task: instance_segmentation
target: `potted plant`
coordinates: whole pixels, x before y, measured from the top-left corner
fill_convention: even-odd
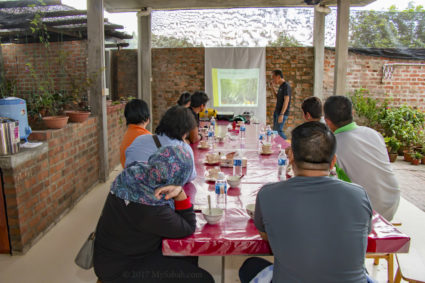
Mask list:
[[[65,99],[64,95],[62,93],[58,92],[53,92],[55,93],[50,94],[49,105],[50,107],[46,109],[46,114],[42,119],[45,125],[50,129],[60,129],[66,126],[66,125],[68,121],[69,117],[65,115],[63,115],[63,107]]]
[[[412,155],[412,159],[411,164],[416,165],[418,165],[421,160],[424,156],[421,153],[417,152]]]
[[[386,144],[390,162],[395,162],[397,158],[398,154],[399,153],[397,153],[401,145],[400,141],[394,136],[390,137],[385,137],[384,139]]]

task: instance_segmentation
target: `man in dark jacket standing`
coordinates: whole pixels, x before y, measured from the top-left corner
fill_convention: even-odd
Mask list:
[[[286,140],[287,138],[283,130],[284,125],[289,115],[290,108],[291,92],[291,88],[289,84],[284,80],[282,70],[274,70],[272,73],[272,80],[269,85],[272,93],[276,96],[277,100],[275,109],[273,117],[273,130],[278,131],[278,133],[282,138]],[[277,92],[272,85],[279,85],[279,88]]]

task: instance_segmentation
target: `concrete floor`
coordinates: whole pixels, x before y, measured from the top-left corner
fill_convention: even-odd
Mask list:
[[[37,243],[24,255],[18,256],[0,255],[0,283],[19,283],[23,282],[42,283],[70,282],[71,283],[96,282],[96,277],[93,270],[86,271],[77,267],[73,261],[76,254],[88,235],[95,227],[111,182],[120,171],[120,166],[112,173],[107,183],[97,185],[55,226]],[[400,230],[412,237],[411,246],[418,251],[425,263],[425,212],[403,198],[395,218],[403,223]],[[421,204],[425,203],[425,197],[418,201],[425,189],[425,165],[413,169],[406,163],[399,161],[394,166],[400,180],[402,191],[406,190],[406,196],[403,191],[403,196],[411,198],[417,203]],[[247,257],[243,256],[226,257],[225,282],[239,282],[237,272],[242,263]],[[200,257],[200,265],[212,274],[217,282],[221,282],[221,257]],[[386,263],[382,260],[378,266],[373,266],[372,260],[367,260],[366,265],[371,275],[379,282],[386,282]]]

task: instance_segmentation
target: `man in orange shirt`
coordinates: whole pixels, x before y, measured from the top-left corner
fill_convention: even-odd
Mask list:
[[[123,138],[120,148],[120,161],[124,169],[125,165],[125,159],[126,161],[125,152],[127,147],[131,145],[138,136],[147,134],[151,135],[151,133],[145,128],[150,121],[150,115],[148,106],[146,102],[142,100],[138,99],[133,99],[126,104],[124,112],[124,115],[126,119],[126,123],[128,127],[126,132]]]

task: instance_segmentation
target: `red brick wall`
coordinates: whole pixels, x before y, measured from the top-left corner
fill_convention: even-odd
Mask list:
[[[2,169],[4,178],[4,189],[6,197],[7,211],[13,252],[25,252],[40,236],[78,201],[80,197],[89,191],[98,180],[99,171],[97,118],[92,117],[82,123],[69,123],[65,128],[58,130],[36,131],[31,134],[30,139],[45,141],[48,146],[47,152],[41,153],[35,158],[22,164],[18,167],[11,169]],[[119,146],[126,127],[122,112],[124,105],[108,106],[108,140],[109,144],[108,153],[110,172],[119,164]]]
[[[47,50],[44,45],[38,43],[22,44],[2,44],[2,52],[4,63],[5,78],[11,80],[16,80],[19,96],[25,96],[31,93],[36,89],[36,85],[26,64],[30,62],[41,78],[45,75],[50,74],[49,78],[53,79],[56,90],[65,90],[69,89],[72,80],[84,78],[86,76],[87,56],[87,41],[68,41],[66,42],[50,42],[50,46]],[[62,61],[58,58],[67,59]]]
[[[117,100],[122,97],[137,97],[138,88],[137,67],[137,50],[113,50],[112,53],[112,62],[111,66],[112,78],[112,85],[111,96],[113,100]]]
[[[204,89],[204,48],[161,48],[163,49],[152,49],[152,74],[153,78],[152,87],[153,104],[151,109],[154,127],[155,128],[164,112],[170,107],[174,105],[183,91],[187,91],[192,92]],[[304,98],[312,95],[313,87],[312,79],[313,65],[313,50],[310,48],[266,48],[266,65],[267,79],[269,79],[272,70],[277,69],[282,69],[286,78],[290,83],[293,89],[292,109],[299,109],[301,103]],[[137,54],[136,50],[127,50],[114,53],[117,75],[118,97],[125,93],[137,93]],[[269,122],[271,122],[276,99],[268,92],[267,103],[267,113]],[[292,111],[287,126],[291,128],[302,122],[302,117],[298,111]],[[126,82],[128,81],[133,82],[136,77],[136,84]]]
[[[380,98],[388,98],[392,97],[394,100],[394,105],[407,104],[425,110],[425,66],[395,66],[392,79],[388,80],[382,80],[382,70],[383,64],[390,63],[425,63],[425,61],[393,59],[389,58],[360,55],[350,52],[348,59],[347,81],[348,83],[347,92],[351,93],[355,90],[361,88],[369,89],[371,97]],[[324,92],[325,96],[330,96],[333,92],[334,69],[335,53],[331,50],[325,50],[324,85]]]
[[[41,155],[15,168],[3,171],[5,178],[5,191],[12,246],[13,252],[24,252],[32,245],[32,241],[40,235],[77,201],[90,187],[97,182],[99,173],[98,146],[96,124],[96,118],[89,118],[86,122],[69,124],[64,129],[34,132],[29,139],[45,141],[48,145],[48,152]]]
[[[153,106],[152,113],[155,128],[160,118],[167,108],[175,104],[181,92],[186,91],[192,92],[204,88],[204,48],[177,48],[169,49],[152,49],[152,68],[153,80],[152,84]],[[418,63],[422,61],[388,59],[387,58],[367,56],[349,53],[348,76],[348,91],[352,92],[359,88],[366,88],[370,90],[371,96],[382,98],[392,96],[396,105],[405,103],[425,109],[425,67],[396,67],[393,76],[392,80],[381,82],[382,74],[382,65],[386,63],[409,62]],[[269,47],[266,50],[266,76],[269,81],[272,70],[279,69],[283,71],[285,79],[289,82],[292,88],[291,113],[286,126],[288,134],[293,127],[303,122],[302,114],[300,108],[303,99],[313,95],[314,57],[312,47],[289,47],[285,48]],[[127,50],[117,60],[124,63],[116,62],[122,68],[117,70],[122,72],[122,76],[118,76],[120,95],[126,93],[137,93],[137,83],[126,84],[127,80],[133,81],[137,76],[137,50]],[[324,96],[332,95],[333,90],[334,62],[334,51],[326,49],[325,54],[324,81]],[[267,91],[267,117],[270,124],[271,122],[276,99]]]
[[[154,130],[158,124],[161,117],[168,108],[175,105],[182,92],[187,91],[192,93],[193,91],[204,90],[205,86],[204,77],[204,48],[165,48],[161,49],[152,49],[152,75],[153,79],[152,84],[152,113]]]

